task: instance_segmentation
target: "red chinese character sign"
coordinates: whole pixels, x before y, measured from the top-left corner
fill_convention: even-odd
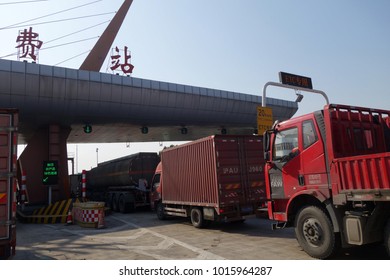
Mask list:
[[[40,50],[41,46],[42,48],[43,42],[39,40],[39,34],[32,31],[32,26],[28,29],[29,30],[25,29],[24,30],[19,32],[19,36],[17,37],[16,41],[19,45],[15,47],[18,48],[18,58],[24,58],[31,59],[35,62],[37,61],[39,48]]]
[[[131,74],[134,68],[134,67],[130,62],[131,55],[129,51],[127,46],[125,46],[124,50],[120,50],[117,46],[113,51],[113,55],[111,55],[111,65],[113,65],[109,68],[114,72],[119,71],[123,72],[126,75]],[[120,53],[122,51],[123,51],[124,57],[123,59]]]

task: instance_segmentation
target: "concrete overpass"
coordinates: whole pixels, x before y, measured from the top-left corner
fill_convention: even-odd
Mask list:
[[[0,106],[6,108],[18,108],[20,113],[19,136],[20,143],[29,143],[21,157],[24,169],[28,170],[29,181],[37,188],[41,188],[41,168],[43,160],[59,160],[63,179],[59,184],[65,186],[58,189],[67,189],[65,179],[68,173],[66,143],[94,143],[192,140],[224,131],[229,134],[252,134],[257,125],[256,107],[261,104],[261,97],[259,96],[206,88],[115,75],[83,70],[79,70],[0,59]],[[291,117],[299,109],[296,102],[267,98],[267,106],[272,107],[275,119],[283,120]],[[84,133],[83,128],[87,124],[92,125],[92,133]],[[143,134],[140,127],[148,127],[148,134]],[[67,192],[59,191],[58,198],[66,196]],[[181,132],[182,128],[188,129],[186,135]]]
[[[13,61],[0,59],[0,107],[14,107],[20,109],[20,142],[27,142],[38,129],[53,124],[71,128],[67,141],[71,143],[96,143],[191,140],[210,135],[220,133],[223,128],[230,134],[251,134],[256,127],[256,106],[261,105],[261,97],[259,96],[227,91],[114,75],[103,73]],[[298,110],[297,103],[277,99],[267,98],[267,105],[273,108],[275,119],[283,120],[291,117]],[[82,130],[85,124],[92,124],[92,133],[87,134]],[[141,126],[148,126],[148,134],[142,134]],[[181,134],[181,127],[187,127],[188,134]]]

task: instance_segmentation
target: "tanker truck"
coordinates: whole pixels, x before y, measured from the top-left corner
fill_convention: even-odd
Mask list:
[[[98,166],[86,172],[86,177],[87,197],[93,200],[102,201],[106,201],[106,206],[110,207],[113,211],[125,213],[134,211],[138,207],[144,207],[149,206],[150,183],[156,168],[159,162],[159,157],[157,153],[137,153],[131,155],[108,161],[98,164]]]

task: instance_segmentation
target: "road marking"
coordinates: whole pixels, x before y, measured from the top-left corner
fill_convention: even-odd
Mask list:
[[[121,250],[127,250],[148,256],[158,260],[165,259],[171,259],[162,253],[162,254],[155,253],[159,250],[167,250],[175,245],[185,248],[197,254],[196,258],[187,258],[185,259],[214,260],[225,260],[222,256],[217,255],[186,243],[171,237],[161,234],[149,229],[144,228],[138,225],[113,216],[109,217],[125,224],[114,229],[103,229],[98,231],[103,232],[112,232],[116,231],[120,228],[123,230],[128,227],[136,228],[139,231],[129,236],[113,236],[87,235],[92,231],[84,230],[75,230],[61,229],[65,232],[83,237],[87,236],[90,238],[97,239],[101,242],[111,244]],[[148,245],[133,245],[115,244],[115,241],[135,240],[146,235],[146,234],[150,234],[163,240],[156,244]]]
[[[164,240],[163,242],[158,245],[162,248],[157,248],[160,249],[165,249],[173,245],[171,244],[176,244],[194,252],[198,254],[198,257],[194,259],[200,259],[205,260],[203,259],[222,260],[226,259],[220,256],[196,247],[176,239],[156,232],[149,229],[146,229],[141,227],[136,224],[126,221],[116,217],[111,217],[114,219],[133,227],[139,229],[143,231],[151,234]]]

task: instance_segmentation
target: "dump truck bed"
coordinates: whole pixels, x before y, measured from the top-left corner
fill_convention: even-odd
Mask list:
[[[327,151],[329,155],[332,183],[333,195],[344,195],[343,201],[352,200],[390,201],[390,125],[389,121],[390,111],[356,107],[341,105],[331,105],[325,108],[325,122],[327,134]]]

